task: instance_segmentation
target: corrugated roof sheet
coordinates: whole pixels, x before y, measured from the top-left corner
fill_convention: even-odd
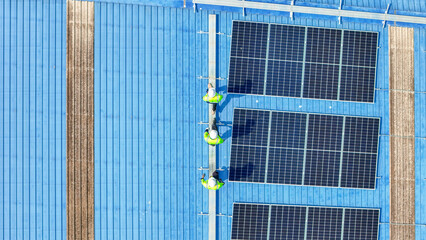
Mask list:
[[[66,27],[65,23],[66,11],[64,2],[21,1],[7,0],[0,2],[0,239],[66,239],[66,176],[65,167],[66,147],[65,143],[66,129],[65,101],[66,97],[66,83],[65,72],[66,50],[65,46]]]
[[[297,18],[293,21],[284,16],[268,15],[249,15],[244,17],[241,13],[187,9],[97,2],[95,6],[95,239],[207,239],[208,217],[197,213],[208,211],[208,194],[198,181],[203,172],[196,169],[208,164],[208,148],[202,137],[205,126],[197,123],[208,119],[207,105],[201,100],[208,80],[196,78],[208,75],[208,35],[197,32],[208,31],[208,13],[218,14],[218,31],[225,34],[218,36],[218,77],[227,78],[232,20],[237,19],[254,21],[375,31],[379,32],[379,52],[375,104],[370,104],[226,94],[226,80],[218,80],[218,90],[226,96],[218,108],[219,121],[232,123],[233,107],[262,108],[295,111],[381,117],[381,132],[376,191],[292,186],[227,183],[218,193],[218,212],[227,216],[218,217],[218,239],[230,239],[232,202],[247,202],[381,208],[380,239],[389,239],[389,165],[388,48],[387,29],[378,24],[345,22],[340,26],[335,19]],[[0,35],[0,76],[2,89],[0,93],[0,171],[0,180],[0,239],[50,239],[65,238],[65,47],[65,2],[46,3],[27,1],[17,3],[11,0],[0,3]],[[425,73],[425,29],[415,29],[415,80],[416,136],[425,138],[426,98],[424,92],[426,88]],[[425,196],[425,139],[417,138],[416,146],[416,223],[426,223]],[[218,167],[229,166],[231,128],[223,126],[218,129],[227,140],[218,147]],[[417,237],[425,235],[425,227],[416,226]],[[228,179],[226,171],[221,173],[222,179]]]

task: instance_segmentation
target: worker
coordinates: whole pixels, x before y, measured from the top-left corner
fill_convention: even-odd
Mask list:
[[[219,180],[219,175],[217,171],[214,171],[212,176],[206,181],[205,179],[204,181],[205,174],[202,175],[201,182],[204,187],[210,190],[217,190],[221,188],[225,183],[220,179]]]
[[[211,83],[208,84],[208,89],[205,91],[207,92],[205,96],[203,98],[204,101],[210,104],[213,104],[212,114],[214,114],[216,110],[217,104],[218,103],[220,102],[223,97],[223,96],[217,93],[215,89]]]
[[[214,117],[212,125],[212,129],[206,128],[204,134],[204,140],[210,145],[217,145],[222,143],[225,141],[220,137],[216,124],[216,120]]]

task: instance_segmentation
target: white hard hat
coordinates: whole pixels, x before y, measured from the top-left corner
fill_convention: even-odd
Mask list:
[[[218,136],[218,132],[215,130],[210,130],[209,134],[211,139],[216,139]]]
[[[211,177],[210,179],[209,177],[208,183],[209,187],[215,187],[217,183],[215,178]]]
[[[213,98],[215,96],[216,92],[214,88],[209,88],[208,92],[208,96],[211,98]]]

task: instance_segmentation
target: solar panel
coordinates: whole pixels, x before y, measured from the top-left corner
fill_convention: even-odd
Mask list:
[[[301,27],[284,25],[271,24],[270,28],[269,59],[278,60],[299,61],[303,61],[304,50],[305,32],[305,27]]]
[[[340,59],[340,55],[341,41],[342,30],[336,29],[317,28],[307,27],[307,34],[306,57],[306,62],[316,63],[320,63],[339,64]]]
[[[338,95],[338,80],[339,82],[338,74],[339,74],[337,65],[329,65],[310,63],[305,63],[305,73],[303,93],[303,98],[314,98],[321,99],[336,100]]]
[[[262,204],[238,203],[233,204],[232,230],[231,239],[267,239],[274,240],[289,239],[294,240],[315,239],[332,240],[336,239],[355,240],[373,240],[378,239],[378,227],[380,212],[378,209],[337,208],[328,207],[298,206]]]
[[[343,124],[343,117],[341,116],[310,114],[309,117],[308,133],[307,144],[307,149],[320,150],[329,150],[340,151],[341,147]]]
[[[340,156],[341,152],[322,151],[306,151],[306,159],[305,174],[304,185],[338,187],[339,183]]]
[[[229,180],[240,182],[303,185],[331,187],[360,188],[374,189],[378,149],[378,138],[380,123],[379,118],[372,118],[303,113],[235,108],[234,114],[231,149]]]
[[[347,30],[284,25],[278,24],[259,23],[239,21],[233,21],[228,89],[228,93],[265,95],[291,97],[366,102],[374,102],[375,71],[376,67],[378,33]]]
[[[267,239],[268,224],[269,212],[269,205],[240,204],[234,204],[233,209],[232,230],[231,239],[261,240]]]
[[[271,214],[269,234],[269,240],[294,239],[304,239],[306,218],[306,207],[292,206],[287,206],[271,205]]]
[[[301,93],[302,83],[302,75],[303,63],[298,62],[282,61],[269,60],[268,64],[266,88],[266,95],[282,96],[295,97],[299,97]],[[251,91],[252,94],[257,94]],[[263,92],[260,93],[262,96]]]
[[[277,112],[275,111],[271,114],[272,119],[271,123],[270,144],[271,147],[290,148],[294,148],[303,149],[305,144],[306,130],[307,120],[307,115],[303,113]],[[284,138],[281,136],[288,136],[288,138]],[[236,111],[239,112],[239,110]]]
[[[261,59],[239,58],[231,57],[230,62],[230,67],[235,70],[229,73],[231,74],[228,76],[234,80],[228,83],[228,91],[235,93],[245,93],[249,92],[253,94],[263,94],[264,88],[265,60]]]
[[[380,214],[379,210],[367,209],[345,209],[344,225],[344,229],[343,240],[373,240],[378,239],[379,221],[379,214]]]
[[[303,169],[303,165],[304,153],[303,149],[297,149],[275,148],[270,148],[269,151],[267,183],[287,184],[298,185],[302,185]]]
[[[263,23],[259,23],[239,21],[234,21],[233,24],[232,31],[233,35],[231,43],[233,47],[231,50],[231,55],[236,57],[259,58],[265,58],[267,50],[267,37],[269,24]]]
[[[341,71],[340,96],[340,100],[348,101],[367,102],[374,102],[374,82],[370,79],[374,79],[375,73],[375,68],[371,68],[348,66],[342,66]]]
[[[377,43],[378,37],[377,33],[372,32],[352,31],[344,30],[343,46],[342,51],[342,64],[345,65],[373,67],[373,69],[376,65],[376,57]]]
[[[343,208],[327,208],[313,207],[308,207],[307,239],[322,239],[337,240],[341,240],[341,236],[343,213]]]
[[[266,165],[266,155],[267,147],[256,147],[246,146],[234,145],[231,152],[231,158],[230,170],[233,174],[229,176],[229,181],[255,182],[264,182]]]
[[[237,145],[263,146],[267,147],[268,135],[268,127],[270,112],[266,111],[252,110],[247,109],[245,110],[234,110],[234,116],[232,134],[232,144]]]

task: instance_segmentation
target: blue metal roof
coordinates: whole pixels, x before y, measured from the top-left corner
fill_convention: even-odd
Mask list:
[[[208,35],[199,32],[208,32],[208,14],[217,14],[218,32],[225,33],[217,36],[217,77],[227,78],[232,24],[233,19],[373,31],[379,32],[379,45],[376,84],[376,98],[373,104],[241,95],[227,95],[226,80],[218,80],[218,88],[225,98],[218,107],[218,121],[232,123],[233,107],[381,117],[380,142],[376,190],[360,190],[293,186],[228,183],[226,171],[219,174],[227,183],[217,194],[217,212],[226,215],[218,218],[218,239],[230,239],[233,202],[275,203],[326,206],[381,208],[380,239],[389,239],[389,179],[389,108],[388,29],[377,23],[344,21],[341,25],[334,19],[304,17],[291,20],[286,16],[254,14],[244,16],[240,13],[228,11],[211,11],[155,6],[96,2],[95,9],[95,239],[207,239],[208,217],[199,213],[208,211],[208,193],[199,182],[202,172],[196,169],[208,165],[208,148],[202,137],[205,126],[197,123],[208,120],[208,106],[201,100],[208,81],[197,77],[208,77]],[[66,92],[65,63],[66,59],[65,2],[46,3],[27,1],[17,3],[11,0],[0,4],[0,123],[0,219],[0,239],[66,239],[66,188],[65,153],[66,121],[65,108]],[[426,189],[426,165],[423,160],[426,155],[426,79],[425,68],[426,32],[424,28],[415,28],[415,104],[416,138],[416,158],[416,223],[426,223]],[[219,130],[226,140],[218,149],[217,166],[226,168],[229,164],[231,127],[221,126]],[[416,226],[417,239],[426,235],[426,227]],[[417,0],[413,10],[423,11],[422,0]]]
[[[66,57],[66,2],[17,1],[7,0],[0,3],[0,239],[66,239],[66,143],[65,139],[66,131],[66,79],[65,75]]]

